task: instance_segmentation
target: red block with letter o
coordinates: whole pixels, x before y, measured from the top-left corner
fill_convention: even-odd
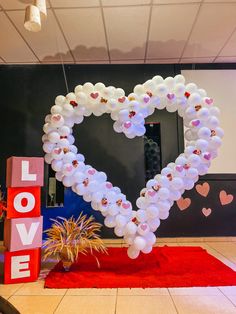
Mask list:
[[[9,186],[7,193],[7,218],[21,218],[36,217],[40,216],[40,199],[41,191],[40,187],[23,187],[15,188],[17,187],[11,188]]]
[[[4,269],[4,283],[7,284],[36,281],[38,277],[40,270],[41,249],[34,249],[30,250],[25,250],[14,252],[8,252],[8,251],[4,253],[5,258]]]

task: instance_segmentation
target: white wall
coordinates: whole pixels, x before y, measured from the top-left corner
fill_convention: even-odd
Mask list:
[[[220,121],[225,133],[222,146],[219,150],[219,154],[217,158],[213,160],[212,164],[209,170],[209,173],[236,173],[236,70],[183,70],[181,74],[185,76],[187,83],[193,82],[199,87],[206,90],[208,96],[214,99],[214,104],[220,108],[221,112]]]

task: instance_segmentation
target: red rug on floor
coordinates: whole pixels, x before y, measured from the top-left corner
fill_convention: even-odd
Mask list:
[[[127,255],[127,248],[109,248],[108,255],[97,255],[101,265],[100,270],[97,266],[95,259],[90,256],[80,256],[79,262],[71,267],[71,271],[67,272],[63,271],[61,263],[58,263],[49,273],[45,281],[45,287],[50,288],[132,288],[177,287],[215,286],[236,285],[236,273],[224,264],[209,254],[205,250],[200,247],[171,247],[165,246],[154,248],[150,254],[142,254],[135,260],[129,259]]]

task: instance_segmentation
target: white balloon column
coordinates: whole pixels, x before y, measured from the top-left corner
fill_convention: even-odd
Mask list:
[[[76,86],[74,93],[70,93],[65,96],[57,96],[49,114],[45,119],[43,141],[43,148],[46,154],[45,159],[56,173],[56,178],[63,183],[65,187],[71,187],[73,191],[79,195],[83,196],[84,200],[90,202],[93,209],[100,211],[105,218],[104,223],[108,228],[113,228],[116,235],[124,238],[125,242],[130,245],[128,249],[128,256],[133,259],[138,257],[140,252],[149,253],[156,240],[155,232],[160,224],[160,220],[167,219],[169,215],[169,211],[175,201],[179,199],[185,190],[192,189],[199,176],[206,174],[212,161],[217,155],[217,150],[221,144],[224,132],[219,126],[219,109],[213,105],[213,100],[207,96],[206,91],[197,87],[194,83],[186,84],[183,75],[178,75],[164,79],[160,76],[156,76],[142,84],[136,85],[132,93],[126,96],[123,89],[111,86],[107,87],[102,83],[93,84],[89,83]],[[78,153],[77,147],[73,145],[75,140],[72,131],[74,124],[81,124],[84,118],[93,114],[98,117],[104,113],[109,113],[114,121],[114,130],[119,133],[124,133],[126,137],[131,139],[145,134],[145,118],[152,114],[155,109],[165,109],[170,112],[177,112],[183,118],[186,129],[185,138],[187,142],[185,150],[175,161],[170,163],[158,174],[152,179],[147,182],[146,187],[142,189],[136,203],[138,211],[132,210],[132,205],[118,187],[114,187],[107,179],[106,173],[95,170],[92,166],[85,164],[84,156]]]

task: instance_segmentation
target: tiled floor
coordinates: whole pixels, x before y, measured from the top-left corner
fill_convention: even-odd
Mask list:
[[[130,289],[43,289],[43,278],[53,264],[45,263],[41,272],[41,279],[33,283],[10,285],[0,285],[0,295],[7,299],[19,310],[21,314],[45,314],[49,313],[64,314],[128,314],[132,313],[139,314],[170,314],[174,313],[185,314],[225,314],[236,313],[236,286],[232,287],[183,288]],[[181,246],[200,246],[206,249],[211,254],[236,271],[236,238],[232,237],[222,238],[185,238],[163,239],[158,239],[158,245]],[[122,243],[119,241],[107,241],[108,245],[121,247]]]

